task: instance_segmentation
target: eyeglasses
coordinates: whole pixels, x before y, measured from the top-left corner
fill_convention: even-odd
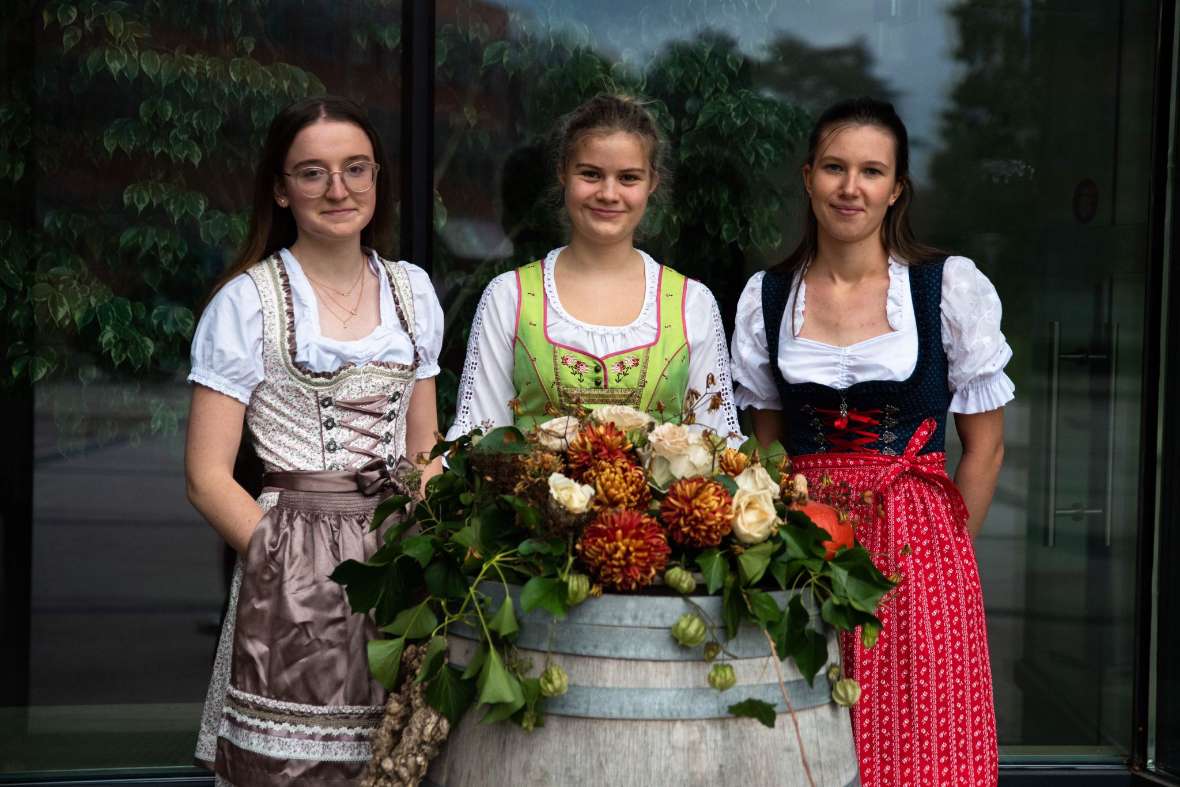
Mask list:
[[[348,164],[343,170],[330,171],[322,167],[311,166],[298,169],[293,172],[280,173],[294,180],[295,187],[306,198],[318,198],[324,196],[331,187],[331,179],[333,175],[339,175],[344,186],[351,194],[365,193],[373,188],[379,167],[378,163],[366,161],[359,161]]]

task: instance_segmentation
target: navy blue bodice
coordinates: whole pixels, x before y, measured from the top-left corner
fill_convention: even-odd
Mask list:
[[[952,396],[948,383],[948,365],[941,338],[941,300],[942,276],[945,260],[911,265],[908,272],[918,335],[918,358],[910,378],[900,381],[864,381],[840,390],[816,383],[786,383],[778,367],[779,335],[791,289],[791,275],[769,270],[763,280],[762,301],[771,370],[780,393],[787,454],[794,456],[831,452],[871,452],[892,455],[902,454],[909,440],[923,420],[934,417],[938,428],[922,448],[921,454],[944,451],[946,419]]]

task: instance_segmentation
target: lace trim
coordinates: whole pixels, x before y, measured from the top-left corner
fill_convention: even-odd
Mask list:
[[[648,322],[655,322],[650,316],[656,305],[659,286],[658,281],[661,266],[644,251],[636,249],[645,262],[645,293],[643,305],[637,317],[630,324],[619,326],[604,326],[586,323],[571,316],[562,306],[557,293],[553,271],[558,255],[567,247],[561,247],[548,252],[542,266],[542,279],[549,307],[561,320],[577,326],[588,333],[601,335],[626,333],[642,327]]]
[[[724,327],[715,298],[711,297],[712,305],[712,327],[714,350],[718,368],[714,372],[717,378],[717,383],[715,387],[719,389],[722,397],[722,405],[720,410],[713,413],[703,413],[706,417],[724,413],[723,423],[727,429],[726,435],[735,446],[740,444],[742,440],[741,430],[733,398],[733,388]],[[697,283],[689,281],[688,286],[692,286]]]
[[[306,760],[329,762],[363,762],[371,758],[372,748],[370,741],[327,741],[280,737],[234,726],[227,720],[223,720],[218,736],[244,750],[279,759]]]
[[[515,280],[513,272],[509,271],[498,275],[485,287],[477,306],[469,336],[457,399],[457,411],[455,420],[448,432],[449,437],[468,433],[477,427],[490,428],[496,425],[489,422],[473,423],[471,419],[472,403],[475,397],[475,377],[479,369],[479,345],[482,334],[484,318],[490,301],[498,289]]]
[[[227,695],[237,701],[254,705],[269,710],[283,712],[290,712],[311,716],[372,715],[380,716],[384,710],[382,705],[340,706],[327,706],[296,703],[279,700],[249,693],[241,690],[231,685],[227,687]]]
[[[248,406],[251,398],[251,393],[231,383],[224,378],[211,371],[193,368],[187,378],[188,382],[198,384],[230,397]]]
[[[372,737],[381,719],[374,719],[373,724],[369,726],[360,726],[344,727],[317,725],[267,719],[245,713],[227,705],[223,714],[240,723],[264,728],[268,730],[318,735],[355,736]]]
[[[1015,398],[1015,386],[1011,379],[1002,371],[975,380],[954,392],[949,408],[950,412],[960,414],[973,414],[992,411],[1003,407]]]
[[[223,712],[231,668],[232,648],[238,599],[242,576],[242,563],[240,559],[235,562],[227,609],[219,638],[217,651],[202,716],[195,755],[197,760],[212,764],[216,757],[216,742]],[[262,501],[270,493],[260,496],[259,502],[264,511],[269,510],[277,500],[277,494],[273,494],[274,500],[267,502]]]

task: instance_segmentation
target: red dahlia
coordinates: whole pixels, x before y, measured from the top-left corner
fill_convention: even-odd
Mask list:
[[[592,465],[599,463],[627,462],[634,465],[634,460],[631,454],[632,446],[625,434],[611,422],[603,424],[589,424],[582,428],[570,443],[567,452],[568,462],[574,478],[581,481],[584,474]]]
[[[633,591],[647,586],[665,569],[670,548],[663,530],[653,517],[636,511],[623,509],[600,512],[584,531],[576,548],[581,560],[596,580],[609,589],[625,591]]]

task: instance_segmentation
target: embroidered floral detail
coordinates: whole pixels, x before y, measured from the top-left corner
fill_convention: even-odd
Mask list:
[[[641,364],[639,356],[629,356],[617,360],[612,366],[612,370],[615,374],[615,382],[618,383],[622,381],[630,369],[636,368]]]
[[[560,359],[562,365],[570,369],[579,382],[584,382],[584,375],[589,372],[590,367],[587,363],[568,354],[563,354]]]

